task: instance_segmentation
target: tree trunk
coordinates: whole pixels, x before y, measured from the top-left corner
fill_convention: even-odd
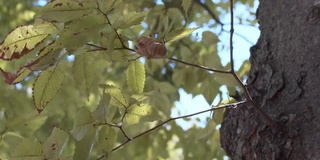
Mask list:
[[[221,128],[221,143],[228,156],[235,160],[242,159],[256,159],[260,160],[283,159],[297,160],[306,159],[320,159],[320,115],[320,71],[320,0],[261,0],[257,14],[260,26],[261,35],[256,45],[251,48],[251,54],[250,61],[252,65],[247,84],[248,89],[252,97],[259,107],[277,123],[281,126],[280,130],[274,132],[266,120],[255,110],[253,106],[248,104],[239,106],[235,109],[231,108],[226,110]]]

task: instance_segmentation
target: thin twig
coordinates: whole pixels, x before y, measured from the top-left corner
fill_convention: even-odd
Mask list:
[[[230,35],[230,39],[229,43],[230,47],[230,58],[231,70],[230,68],[231,73],[235,79],[241,86],[241,88],[245,89],[244,90],[244,92],[248,100],[248,101],[253,102],[253,100],[249,93],[249,92],[246,87],[235,72],[234,66],[233,49],[233,42],[234,26],[234,19],[233,4],[233,0],[230,0],[230,10],[231,20]]]
[[[120,126],[115,124],[107,123],[109,122],[106,122],[102,123],[96,123],[99,125],[107,125],[111,127],[119,128]]]
[[[254,45],[254,43],[244,36],[236,32],[233,33],[233,34],[238,36],[246,41],[252,45]],[[230,34],[230,31],[228,31],[223,29],[221,30]]]
[[[230,37],[230,42],[229,40],[230,46],[230,61],[231,67],[230,71],[233,76],[237,82],[242,86],[240,87],[244,89],[244,92],[248,100],[253,102],[253,100],[249,93],[249,92],[246,87],[236,73],[234,67],[233,49],[233,42],[234,26],[234,19],[233,4],[233,0],[230,0],[230,12],[231,18]]]
[[[113,148],[111,152],[112,152],[120,148],[129,142],[150,132],[174,120],[181,119],[188,117],[194,116],[200,114],[215,110],[229,107],[233,106],[237,106],[241,104],[243,104],[247,102],[245,99],[244,101],[242,101],[234,103],[223,105],[217,107],[213,107],[209,109],[205,110],[190,114],[167,119],[168,120],[164,121],[150,129],[143,132],[129,139],[128,139],[124,142],[118,146],[114,148]]]
[[[204,8],[214,20],[218,23],[223,26],[224,25],[219,19],[211,10],[205,3],[203,3],[199,0],[194,0],[194,2]]]
[[[121,37],[117,30],[118,29],[113,28],[114,32],[116,33],[117,37],[121,43],[123,48],[124,48],[128,50],[135,52],[135,50],[131,49],[124,44],[124,42],[123,42]],[[100,8],[99,4],[97,3],[98,6],[97,9],[100,13],[104,15],[106,19],[108,24],[111,26],[112,26],[111,22],[108,17],[107,13],[104,13]]]
[[[191,66],[202,69],[209,71],[215,72],[222,73],[230,74],[231,73],[230,71],[220,70],[212,68],[211,68],[204,66],[191,63],[190,63],[180,60],[170,57],[171,58],[166,58],[172,61],[178,62],[183,64]]]
[[[231,20],[230,35],[230,43],[229,41],[230,45],[229,43],[230,47],[230,58],[231,68],[231,72],[234,72],[234,67],[233,52],[233,42],[234,26],[234,20],[233,5],[233,0],[230,0],[230,8]]]
[[[142,57],[141,55],[133,59],[130,59],[128,60],[129,62],[134,61]]]
[[[127,140],[131,140],[131,139],[126,133],[123,129],[121,125],[119,128],[124,136],[125,136]]]
[[[99,51],[104,50],[102,51],[109,50],[107,48],[93,44],[89,43],[86,43],[86,45],[97,48],[97,49],[90,50],[87,52],[95,51]],[[123,48],[115,48],[112,50],[127,50],[133,52],[135,52],[135,50],[127,47]]]
[[[86,45],[97,48],[97,49],[102,50],[106,50],[108,49],[100,46],[94,45],[96,44],[86,43]]]

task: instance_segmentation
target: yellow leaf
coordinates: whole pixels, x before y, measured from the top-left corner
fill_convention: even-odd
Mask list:
[[[142,93],[143,91],[146,78],[144,65],[138,60],[134,60],[129,66],[127,70],[127,81],[128,85],[131,89],[133,92],[138,93]]]
[[[41,72],[37,78],[34,84],[33,89],[33,99],[35,106],[40,114],[41,110],[42,111],[49,101],[53,98],[60,88],[64,79],[65,76],[63,71],[61,67],[59,66],[52,66],[46,70]]]
[[[17,28],[8,35],[5,39],[0,45],[0,59],[8,60],[17,59],[28,53],[41,43],[44,39],[48,37],[50,35],[47,33],[41,33],[36,30],[35,30],[33,25],[28,25],[26,26],[22,26]]]

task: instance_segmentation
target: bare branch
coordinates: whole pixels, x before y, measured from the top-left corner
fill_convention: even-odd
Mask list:
[[[119,128],[124,136],[125,136],[127,140],[131,140],[132,138],[129,137],[123,129],[121,125]]]
[[[97,48],[95,49],[89,50],[86,52],[100,51],[104,51],[109,50],[107,48],[93,44],[89,43],[86,43],[86,45],[93,47]],[[112,50],[127,50],[133,52],[134,52],[136,51],[130,48],[115,48]]]
[[[228,74],[232,74],[231,73],[230,71],[220,70],[212,68],[211,68],[204,66],[199,65],[191,63],[190,63],[180,60],[170,57],[171,58],[166,58],[172,61],[178,62],[183,64],[191,66],[205,70],[215,72]]]
[[[211,10],[205,3],[203,3],[199,0],[194,0],[194,2],[205,9],[214,20],[218,23],[223,26],[224,25],[219,19]]]
[[[231,72],[234,72],[234,66],[233,51],[233,41],[234,25],[234,20],[233,5],[233,0],[230,0],[230,8],[231,20],[230,35],[230,58],[231,68]]]
[[[131,141],[140,137],[157,129],[170,122],[178,119],[182,119],[184,118],[193,116],[208,112],[220,109],[231,107],[237,107],[238,105],[247,103],[247,101],[245,100],[242,101],[229,104],[222,105],[210,108],[210,109],[205,110],[190,114],[182,116],[174,117],[175,118],[170,118],[149,129],[131,138],[127,136],[122,128],[118,126],[115,127],[120,128],[121,131],[127,139],[127,140],[118,146],[112,149],[111,152],[113,152],[125,145]],[[105,157],[105,155],[103,155],[99,157],[96,159],[99,160]]]
[[[106,50],[108,49],[100,46],[94,45],[96,44],[86,43],[86,45],[97,48],[97,50]]]
[[[117,124],[113,124],[106,122],[102,123],[98,123],[96,124],[100,126],[101,125],[107,125],[111,127],[119,128],[121,126],[115,125]]]
[[[211,111],[220,109],[230,107],[234,107],[247,102],[246,100],[238,102],[229,104],[228,104],[215,107],[205,110],[190,114],[182,116],[180,116],[168,119],[167,120],[160,123],[154,127],[139,134],[129,139],[123,143],[113,149],[112,149],[111,153],[112,152],[120,148],[132,140],[133,140],[142,136],[158,128],[159,128],[165,124],[166,124],[174,120],[181,119],[188,117],[189,117],[204,113]]]
[[[243,35],[239,34],[241,33],[234,32],[233,34],[238,36],[243,39],[247,42],[251,44],[252,45],[253,45],[255,44]],[[221,30],[230,34],[230,31],[228,31],[223,29]]]

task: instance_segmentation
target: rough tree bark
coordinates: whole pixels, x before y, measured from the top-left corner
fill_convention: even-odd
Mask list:
[[[308,159],[320,159],[320,115],[320,68],[320,0],[261,0],[257,14],[260,26],[261,35],[256,45],[250,49],[251,53],[250,61],[252,65],[247,84],[248,89],[254,100],[262,110],[281,126],[279,131],[273,132],[270,126],[265,119],[255,111],[254,107],[248,104],[234,109],[227,109],[224,115],[224,120],[220,131],[222,147],[231,158],[236,160],[241,159],[256,159],[260,160],[283,159],[297,160]]]

